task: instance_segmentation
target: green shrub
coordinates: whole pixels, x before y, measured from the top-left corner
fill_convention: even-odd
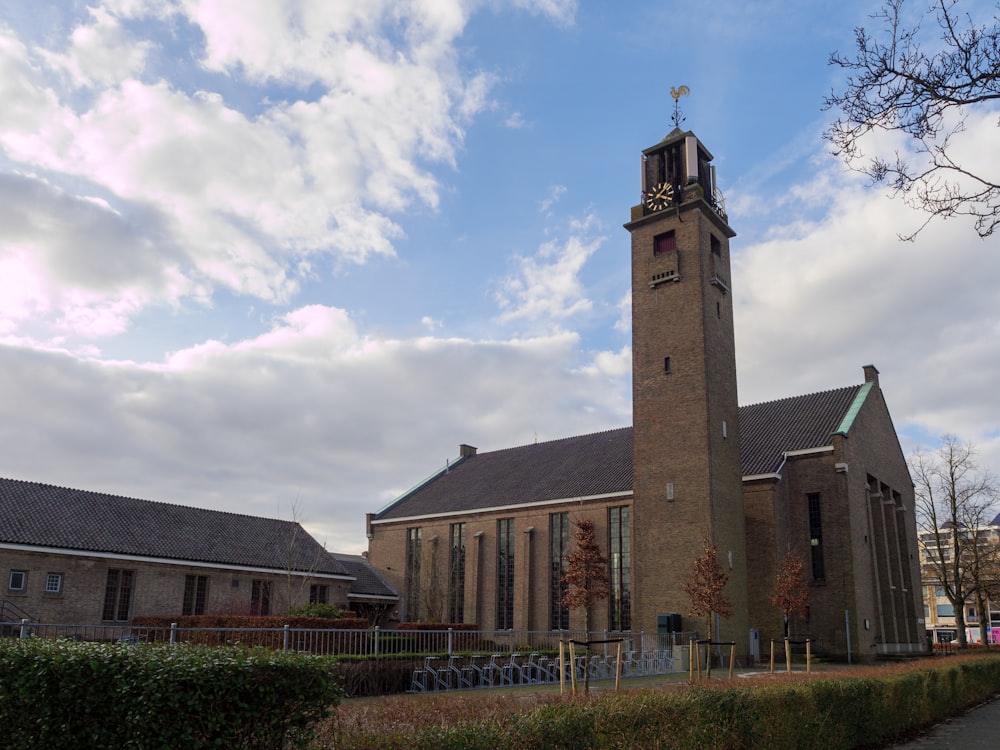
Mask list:
[[[333,604],[315,603],[308,603],[295,608],[289,612],[289,616],[296,617],[334,619],[344,618],[347,614],[347,611]]]
[[[330,715],[342,695],[334,680],[331,659],[265,650],[227,649],[185,646],[93,644],[64,641],[14,640],[0,643],[0,720],[5,748],[59,748],[63,750],[174,750],[190,748],[254,748],[280,750],[310,737],[313,723]]]
[[[944,665],[866,669],[854,676],[835,675],[802,679],[766,678],[662,689],[595,694],[577,699],[559,699],[514,715],[478,717],[472,705],[457,704],[453,713],[445,714],[439,701],[428,705],[419,700],[396,704],[390,723],[373,728],[370,735],[330,735],[331,743],[323,747],[431,750],[561,749],[598,750],[741,750],[748,747],[791,748],[798,750],[838,750],[882,746],[996,694],[1000,688],[1000,656],[989,656],[963,661],[952,661]]]

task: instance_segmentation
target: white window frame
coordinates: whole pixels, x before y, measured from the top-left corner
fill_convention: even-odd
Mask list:
[[[27,571],[19,570],[11,570],[9,575],[8,584],[8,591],[16,593],[20,593],[26,591],[27,585]],[[14,583],[15,576],[20,576],[20,586],[15,586]]]
[[[48,572],[46,576],[44,591],[47,594],[58,594],[62,592],[63,577],[63,573]]]

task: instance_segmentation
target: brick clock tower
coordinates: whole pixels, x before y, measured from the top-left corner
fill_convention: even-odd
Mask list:
[[[625,227],[631,235],[634,469],[633,532],[633,627],[647,631],[677,629],[677,621],[664,615],[680,614],[683,631],[698,630],[701,638],[707,637],[705,618],[690,617],[690,597],[683,590],[706,536],[718,546],[718,559],[730,576],[724,592],[735,607],[733,617],[719,620],[716,640],[735,641],[738,655],[748,653],[747,577],[729,240],[735,235],[718,198],[711,155],[693,134],[677,127],[661,141],[642,152],[642,197]]]

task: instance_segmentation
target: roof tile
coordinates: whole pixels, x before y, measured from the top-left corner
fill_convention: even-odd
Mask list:
[[[207,563],[302,571],[347,576],[347,570],[297,523],[163,503],[12,479],[0,478],[0,543]]]

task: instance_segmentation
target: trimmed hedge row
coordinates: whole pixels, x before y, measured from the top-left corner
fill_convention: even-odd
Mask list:
[[[694,687],[677,690],[634,691],[545,706],[537,710],[514,717],[379,736],[372,747],[417,750],[494,750],[499,747],[516,749],[619,750],[668,747],[672,750],[738,750],[749,747],[796,748],[800,750],[843,750],[884,745],[1000,692],[1000,658],[989,658],[878,678],[819,679],[777,686]]]
[[[286,624],[293,628],[310,629],[367,629],[370,625],[366,618],[349,617],[333,618],[321,618],[291,615],[286,616],[187,615],[185,616],[138,616],[132,619],[132,627],[145,627],[168,628],[174,623],[183,628],[231,628],[236,629],[259,628],[283,628]]]
[[[192,748],[243,748],[274,750],[297,746],[311,737],[314,722],[329,716],[343,694],[334,679],[331,658],[269,651],[182,646],[98,644],[33,639],[0,641],[0,743],[9,748],[59,748],[63,750],[176,750]]]

